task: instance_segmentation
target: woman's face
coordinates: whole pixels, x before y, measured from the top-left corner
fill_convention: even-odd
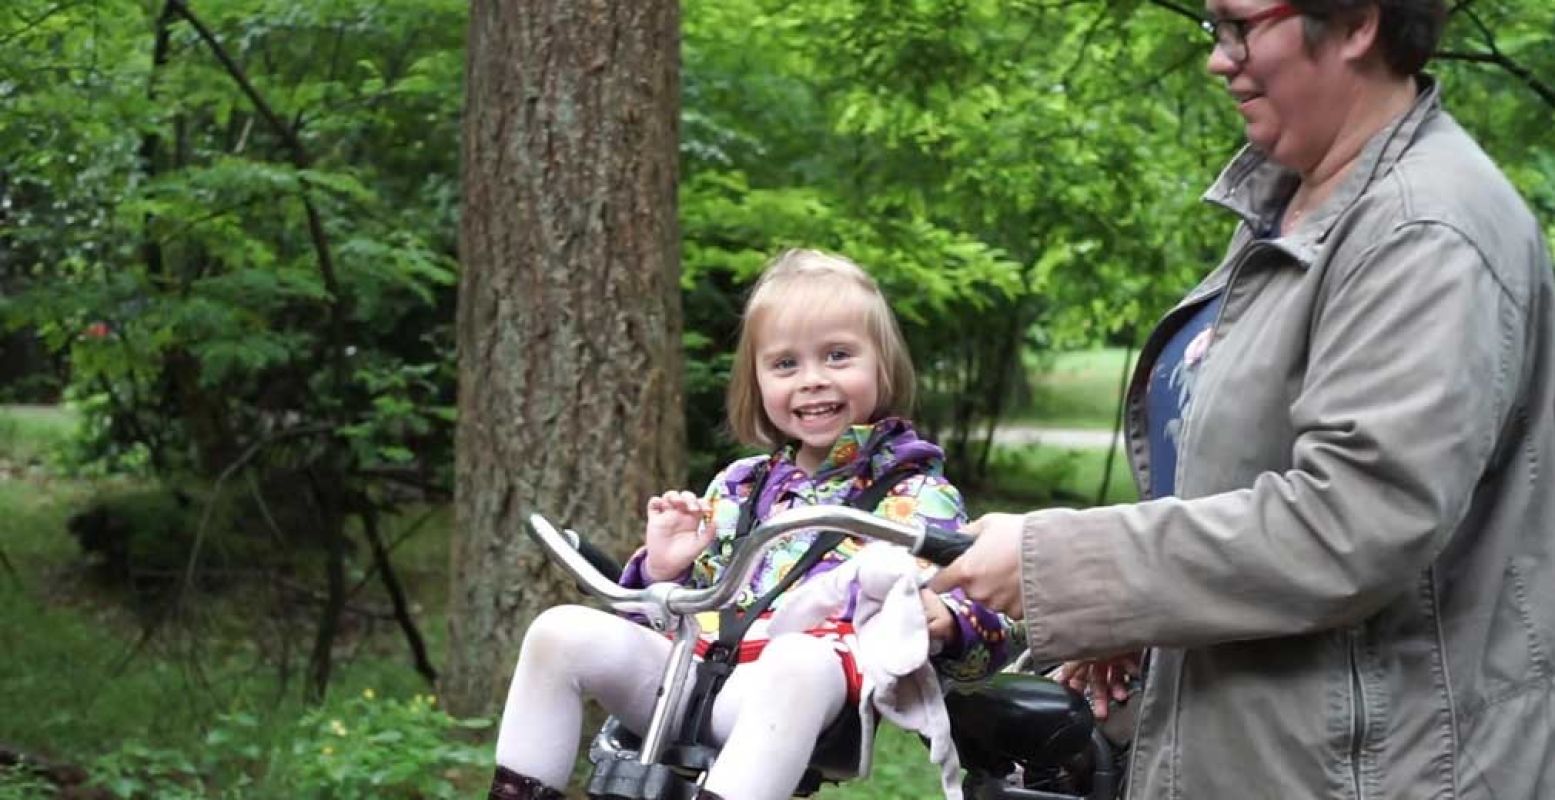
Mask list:
[[[1207,61],[1208,72],[1225,80],[1227,90],[1245,121],[1248,142],[1278,164],[1303,173],[1312,170],[1332,146],[1342,122],[1342,104],[1335,102],[1349,78],[1338,70],[1344,65],[1335,48],[1323,40],[1310,47],[1305,43],[1303,17],[1296,15],[1261,20],[1246,28],[1245,58],[1237,63],[1222,47],[1216,46]],[[1212,0],[1207,5],[1208,15],[1221,20],[1246,19],[1280,4],[1263,0]]]

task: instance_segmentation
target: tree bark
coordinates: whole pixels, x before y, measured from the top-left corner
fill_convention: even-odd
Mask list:
[[[474,0],[469,29],[462,155],[461,279],[458,310],[459,412],[449,660],[441,691],[455,713],[485,713],[499,706],[525,628],[539,609],[577,596],[522,531],[528,514],[540,512],[621,556],[641,541],[644,504],[648,495],[679,486],[685,470],[676,184],[679,95],[679,12],[676,0]]]

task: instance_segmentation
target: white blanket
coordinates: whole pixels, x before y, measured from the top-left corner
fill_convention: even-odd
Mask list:
[[[919,592],[922,584],[916,559],[903,548],[875,542],[832,571],[805,582],[788,597],[770,619],[769,635],[804,631],[843,611],[856,584],[858,592],[853,620],[858,645],[854,655],[863,678],[859,710],[863,734],[858,775],[870,774],[876,713],[900,727],[929,739],[931,760],[940,767],[942,788],[948,800],[962,800],[959,758],[950,735],[950,725],[937,675],[930,661],[927,622]]]

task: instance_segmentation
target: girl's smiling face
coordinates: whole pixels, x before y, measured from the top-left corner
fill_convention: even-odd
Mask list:
[[[800,444],[796,463],[805,472],[814,474],[838,439],[853,425],[869,423],[877,412],[880,398],[879,356],[864,320],[855,315],[834,314],[823,317],[808,316],[799,311],[776,315],[758,329],[755,349],[756,375],[764,412],[775,427]]]

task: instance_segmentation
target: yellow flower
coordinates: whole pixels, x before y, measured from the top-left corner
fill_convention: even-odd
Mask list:
[[[367,688],[363,691],[362,695],[365,699],[369,700],[373,700],[375,697],[375,691],[371,688]]]
[[[899,522],[911,522],[917,509],[917,503],[916,498],[897,496],[884,499],[876,512],[888,519]]]
[[[331,746],[325,746],[321,748],[322,755],[326,756],[330,756],[334,754],[334,750]]]
[[[343,737],[347,735],[348,731],[341,721],[337,719],[331,721],[330,726],[332,731],[335,735]]]
[[[428,705],[436,705],[437,699],[435,695],[428,695],[426,700]]]

